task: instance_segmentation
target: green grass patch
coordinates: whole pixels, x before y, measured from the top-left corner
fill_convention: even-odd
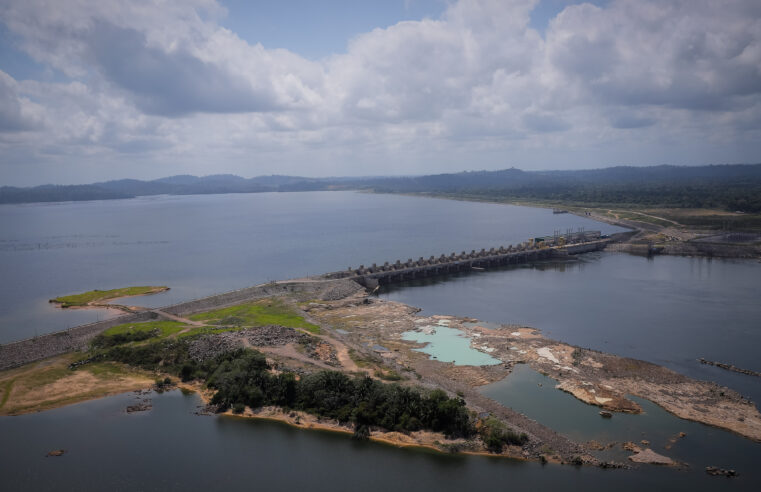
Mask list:
[[[115,326],[96,336],[91,342],[91,346],[95,348],[104,348],[133,343],[163,339],[175,334],[185,329],[189,325],[174,321],[153,321],[149,322],[131,323]]]
[[[112,327],[102,333],[102,335],[107,336],[121,335],[140,332],[147,332],[158,331],[158,336],[155,338],[164,338],[180,331],[188,326],[184,323],[173,321],[151,321],[145,322],[123,324]]]
[[[310,326],[302,327],[302,329],[312,334],[320,334],[323,332],[322,331],[319,326],[314,325],[309,323],[306,323]]]
[[[240,330],[243,327],[232,326],[234,327],[221,327],[217,328],[211,327],[194,327],[187,331],[178,335],[179,339],[192,337],[200,335],[213,334]]]
[[[95,302],[102,302],[123,297],[152,294],[170,289],[165,286],[134,286],[108,290],[95,290],[79,294],[58,297],[50,301],[60,303],[63,308],[82,306]]]
[[[267,299],[252,303],[248,303],[192,315],[190,319],[197,321],[202,321],[222,327],[235,328],[271,325],[277,325],[305,330],[311,333],[320,333],[320,327],[308,322],[292,308],[281,301],[276,299]]]

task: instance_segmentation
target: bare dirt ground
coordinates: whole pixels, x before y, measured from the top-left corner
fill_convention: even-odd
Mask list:
[[[543,337],[539,332],[527,327],[505,326],[497,329],[480,326],[471,319],[447,317],[449,327],[459,329],[471,339],[471,346],[501,360],[503,364],[495,366],[458,366],[429,359],[428,355],[412,350],[419,345],[400,339],[403,332],[428,325],[435,326],[442,317],[418,317],[415,308],[398,303],[376,299],[369,301],[353,299],[329,303],[310,309],[310,315],[347,331],[352,342],[359,346],[379,344],[392,350],[382,361],[407,375],[455,391],[468,391],[470,399],[475,387],[497,381],[505,377],[515,363],[524,363],[558,381],[558,389],[569,392],[586,403],[598,406],[605,411],[639,413],[642,409],[625,395],[630,394],[650,400],[679,417],[723,428],[761,442],[761,415],[755,406],[733,390],[708,382],[694,380],[663,367],[642,361],[579,348]]]
[[[336,368],[329,365],[319,358],[313,358],[299,351],[295,348],[295,344],[291,343],[284,346],[276,347],[252,347],[279,361],[284,362],[290,367],[293,366],[292,361],[300,362],[302,366],[304,365],[308,368],[312,366],[322,369],[329,370],[335,370]]]
[[[151,311],[166,319],[170,320],[175,321],[197,327],[206,326],[206,324],[202,322],[192,320],[188,318],[178,316],[156,309],[151,309]],[[190,329],[186,329],[181,332],[185,332]]]
[[[606,250],[640,254],[657,254],[736,258],[761,258],[761,245],[758,240],[746,243],[736,242],[709,241],[711,237],[726,231],[689,226],[678,222],[679,217],[718,216],[734,216],[738,214],[724,211],[696,209],[692,210],[675,209],[671,210],[650,210],[643,212],[632,210],[600,210],[587,211],[591,215],[584,215],[580,212],[573,213],[607,223],[632,229],[637,232],[624,242],[609,244]],[[672,219],[669,214],[676,214]]]

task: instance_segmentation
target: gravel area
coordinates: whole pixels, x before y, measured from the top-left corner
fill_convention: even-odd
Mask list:
[[[248,346],[282,346],[289,343],[298,342],[306,343],[311,337],[290,328],[277,325],[266,325],[266,326],[247,328],[237,331],[226,332],[204,336],[193,341],[189,348],[189,354],[191,358],[199,362],[215,357],[221,354],[239,349]]]

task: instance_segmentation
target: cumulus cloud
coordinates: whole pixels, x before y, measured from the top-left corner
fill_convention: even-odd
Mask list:
[[[654,105],[693,110],[731,110],[743,106],[743,96],[758,96],[761,91],[761,8],[758,2],[734,0],[718,3],[714,2],[678,0],[668,1],[618,0],[604,9],[588,4],[569,6],[553,21],[548,32],[547,53],[553,66],[572,83],[577,84],[586,100],[634,106]]]
[[[441,170],[436,163],[462,167],[502,167],[511,155],[510,165],[562,167],[566,162],[544,158],[578,152],[578,164],[608,165],[617,148],[650,145],[639,157],[643,164],[694,158],[694,154],[678,150],[692,144],[714,142],[719,156],[722,150],[754,160],[761,136],[761,4],[753,0],[613,0],[602,7],[584,3],[569,5],[552,20],[543,35],[530,27],[530,15],[539,0],[460,0],[451,4],[439,18],[403,22],[359,35],[350,41],[345,52],[315,62],[283,49],[268,49],[246,41],[217,23],[226,12],[213,0],[194,0],[186,2],[94,0],[9,0],[0,7],[0,19],[33,59],[66,75],[66,82],[18,81],[0,73],[0,131],[39,131],[47,144],[18,140],[15,145],[45,153],[96,154],[106,156],[141,153],[158,163],[206,158],[210,153],[239,167],[224,169],[251,174],[279,169],[244,170],[262,162],[249,156],[257,152],[278,163],[308,161],[319,154],[323,162],[350,161],[336,172],[378,174],[374,164],[391,159],[403,164],[392,172]],[[318,174],[304,166],[300,173]]]
[[[133,29],[120,28],[111,24],[99,22],[93,26],[90,34],[92,40],[88,43],[94,64],[104,77],[121,89],[128,91],[138,107],[147,113],[171,116],[195,112],[213,112],[226,113],[279,110],[272,86],[265,81],[257,86],[239,75],[229,72],[223,67],[201,60],[182,48],[169,52],[147,45],[145,35]]]
[[[0,132],[18,132],[39,129],[42,123],[40,116],[40,108],[27,99],[20,96],[18,92],[18,84],[14,79],[0,69]]]

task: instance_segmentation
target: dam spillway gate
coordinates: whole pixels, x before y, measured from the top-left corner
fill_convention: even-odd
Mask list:
[[[426,258],[421,257],[417,260],[386,262],[381,265],[373,264],[368,267],[350,268],[344,271],[327,274],[323,278],[345,278],[354,280],[367,288],[373,289],[380,285],[386,285],[415,279],[476,270],[484,270],[497,267],[523,264],[556,258],[565,258],[569,256],[603,249],[613,238],[601,235],[600,231],[579,231],[581,232],[537,238],[517,245],[489,249],[473,250],[469,253],[465,252]]]

